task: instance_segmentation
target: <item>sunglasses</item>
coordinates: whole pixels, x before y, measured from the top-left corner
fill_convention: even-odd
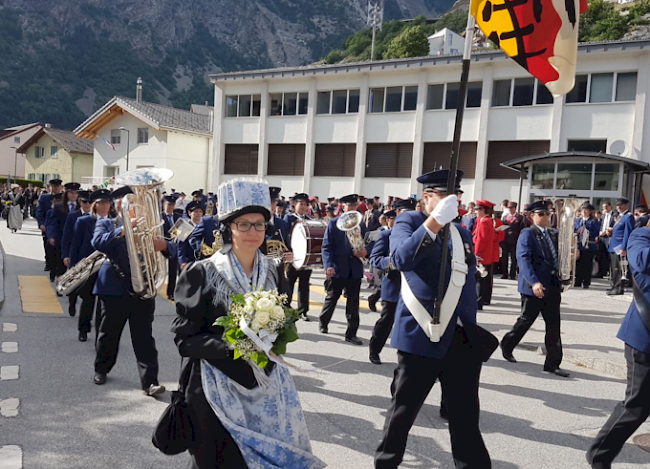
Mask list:
[[[538,214],[540,216],[549,216],[550,212],[548,211],[538,211],[534,213]]]

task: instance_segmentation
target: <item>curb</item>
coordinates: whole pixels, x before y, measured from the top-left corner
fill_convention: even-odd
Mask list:
[[[599,358],[581,356],[569,351],[563,351],[563,360],[572,364],[599,372],[609,376],[621,379],[627,379],[627,369],[626,365]],[[546,355],[546,351],[545,346],[539,346],[531,344],[521,343],[517,347],[522,349],[535,352],[541,355]]]
[[[0,243],[0,311],[4,305],[5,297],[5,289],[4,266],[4,249]]]

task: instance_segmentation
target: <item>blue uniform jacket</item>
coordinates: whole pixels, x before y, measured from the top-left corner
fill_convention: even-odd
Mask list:
[[[630,236],[628,242],[628,249],[627,256],[630,268],[636,282],[646,298],[650,301],[650,228],[640,228],[635,230]],[[650,354],[650,334],[642,320],[637,309],[635,301],[632,301],[630,306],[619,331],[617,337],[622,340],[628,345],[646,354]]]
[[[68,213],[63,212],[61,203],[57,203],[52,209],[47,212],[45,225],[47,238],[55,240],[55,247],[60,248],[65,224]]]
[[[39,227],[46,225],[46,218],[48,210],[52,209],[52,203],[53,195],[48,193],[49,194],[43,194],[39,197],[36,209],[36,217]]]
[[[438,292],[440,261],[442,250],[442,241],[439,236],[433,241],[423,224],[425,217],[420,211],[409,211],[398,215],[390,237],[391,258],[395,268],[404,274],[412,291],[429,313],[433,314],[434,305]],[[444,358],[451,346],[458,318],[464,323],[476,323],[477,301],[476,282],[475,278],[476,264],[472,243],[472,237],[467,229],[455,223],[463,240],[468,271],[466,282],[462,290],[460,299],[448,327],[438,343],[431,342],[409,311],[400,296],[396,311],[395,321],[392,335],[391,346],[403,352],[438,359]],[[450,251],[448,273],[444,283],[448,286],[451,275],[451,240],[448,246]]]
[[[282,241],[289,249],[291,249],[289,229],[290,229],[290,224],[286,221],[281,218],[274,216],[269,224],[269,228],[267,231],[266,239],[274,239]]]
[[[73,233],[70,244],[68,255],[70,259],[70,263],[71,267],[75,265],[81,260],[93,253],[95,250],[92,245],[92,240],[97,219],[95,216],[87,215],[88,216],[79,217],[76,221],[73,228]]]
[[[114,228],[112,219],[101,219],[96,222],[94,233],[91,244],[93,248],[107,255],[109,259],[104,262],[100,270],[92,294],[114,297],[130,296],[131,280],[131,274],[126,241],[121,235],[123,227]],[[166,241],[168,250],[164,255],[168,257],[177,255],[177,246],[172,242]],[[123,275],[119,274],[113,264],[117,265]]]
[[[213,231],[219,229],[221,223],[212,216],[207,216],[202,218],[202,219],[188,239],[190,247],[193,251],[195,256],[194,260],[199,258],[202,245],[204,242],[211,247],[214,241]]]
[[[581,235],[578,235],[578,246],[580,251],[590,251],[594,252],[597,250],[597,246],[596,239],[599,235],[600,231],[600,223],[597,219],[593,218],[586,221],[581,217],[575,220],[575,232],[577,233],[578,229],[583,226],[586,226],[586,228],[589,232],[589,242],[587,247],[583,246],[581,239]]]
[[[609,252],[612,253],[616,252],[616,248],[627,251],[628,239],[635,227],[635,221],[633,216],[628,212],[624,214],[622,219],[614,226],[609,246]]]
[[[517,242],[516,253],[519,269],[518,292],[528,296],[534,296],[532,286],[537,283],[541,283],[545,289],[549,289],[554,278],[553,272],[556,270],[554,265],[552,253],[548,252],[548,248],[542,245],[536,233],[537,232],[542,236],[537,227],[532,227],[523,229]],[[557,230],[551,228],[547,228],[549,234],[557,252]]]
[[[395,270],[389,270],[390,260],[390,242],[391,230],[385,230],[380,234],[379,238],[375,241],[374,246],[370,255],[370,264],[383,273],[381,288],[381,298],[385,301],[395,303],[399,301],[401,278],[400,273]]]
[[[338,219],[336,218],[329,221],[322,244],[322,257],[324,270],[331,267],[335,268],[335,273],[334,278],[349,279],[363,279],[364,267],[362,261],[353,255],[353,251],[347,237],[346,233],[337,228],[336,223]],[[360,226],[362,239],[365,235],[366,231],[365,223],[361,222]]]
[[[81,217],[82,213],[80,210],[78,210],[68,213],[68,214],[64,224],[61,243],[61,259],[69,258],[70,256],[69,252],[71,247],[74,231],[75,224],[78,218]]]
[[[179,214],[174,212],[172,213],[172,217],[173,223],[170,224],[168,220],[168,214],[164,212],[163,212],[161,216],[162,216],[163,224],[163,235],[165,239],[170,239],[170,230],[173,226],[176,221],[183,217]]]

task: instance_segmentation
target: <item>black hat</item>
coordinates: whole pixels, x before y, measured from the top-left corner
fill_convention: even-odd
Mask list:
[[[173,195],[168,195],[170,196],[166,196],[163,198],[166,203],[172,204],[176,204],[177,197]]]
[[[64,188],[67,190],[73,190],[78,191],[81,187],[82,186],[78,183],[74,182],[69,182],[64,185]]]
[[[194,211],[195,209],[199,208],[202,210],[203,210],[203,206],[201,202],[199,201],[193,201],[186,205],[186,210],[188,214]]]
[[[384,213],[383,214],[384,217],[387,218],[392,219],[396,218],[397,214],[395,210],[391,210]]]
[[[328,197],[327,200],[330,201],[334,201],[335,199],[335,197]]]
[[[648,211],[648,208],[647,204],[638,204],[635,208],[635,210],[646,212]]]
[[[111,192],[111,197],[114,199],[120,199],[126,195],[128,194],[132,194],[133,192],[129,186],[123,186]]]
[[[527,208],[525,208],[526,211],[533,212],[548,211],[548,207],[546,201],[541,200],[533,203],[529,204]]]
[[[585,205],[584,203],[582,208],[585,209],[592,211],[595,211],[595,207],[591,204],[590,203],[586,203]]]
[[[356,194],[351,194],[340,198],[340,202],[344,204],[356,204],[359,196]]]
[[[378,196],[374,196],[375,201],[376,200],[380,200],[380,197]]]
[[[55,201],[62,200],[63,198],[63,193],[56,193],[58,194],[53,194],[53,200]]]
[[[432,189],[446,192],[447,188],[447,183],[449,175],[449,169],[443,169],[424,174],[417,178],[417,181],[423,185],[425,189]],[[464,172],[458,168],[457,173],[455,190],[460,192],[460,183],[463,177]]]
[[[276,201],[280,200],[279,193],[280,195],[281,189],[282,188],[274,186],[270,186],[269,188],[271,201]]]
[[[408,199],[398,201],[393,203],[393,207],[396,211],[399,210],[415,210],[417,204],[417,200],[412,198],[408,198]]]
[[[305,193],[297,193],[299,194],[295,194],[292,198],[293,201],[296,202],[302,201],[309,202],[309,195]]]
[[[108,200],[110,201],[112,199],[111,194],[112,194],[110,190],[106,189],[101,189],[94,191],[90,194],[90,198],[91,202],[94,202],[98,200]]]
[[[172,188],[171,190],[172,192],[176,192],[176,189]]]
[[[90,201],[91,193],[91,191],[85,190],[78,192],[78,196],[79,200]]]
[[[202,195],[202,191],[200,190],[197,190],[193,191],[191,195],[194,197],[200,196]]]
[[[332,206],[327,206],[326,208],[326,212],[335,212],[337,208],[338,207]]]
[[[62,185],[62,180],[60,179],[53,179],[49,181],[49,184],[54,186],[58,186]]]
[[[280,199],[277,202],[277,207],[283,207],[285,206],[285,202]]]
[[[214,195],[214,192],[212,191],[208,191],[208,195]]]
[[[629,199],[624,198],[620,198],[616,200],[616,205],[623,205],[628,204],[630,203]]]

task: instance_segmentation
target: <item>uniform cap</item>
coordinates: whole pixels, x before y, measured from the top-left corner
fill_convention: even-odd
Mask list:
[[[85,190],[78,192],[78,197],[80,200],[89,201],[90,201],[91,191]]]
[[[486,208],[492,208],[496,205],[495,204],[489,201],[485,200],[477,200],[474,205]]]
[[[100,189],[95,191],[94,191],[90,194],[90,198],[91,202],[94,202],[100,200],[112,200],[111,193],[111,191],[107,189]]]
[[[392,219],[396,218],[397,214],[395,210],[391,210],[386,212],[382,215],[386,218]]]
[[[533,212],[548,211],[548,209],[546,201],[536,201],[535,203],[529,204],[527,209],[528,211]]]
[[[356,194],[352,194],[339,198],[340,202],[344,204],[356,204],[359,196]]]
[[[73,190],[78,191],[81,187],[82,186],[78,183],[74,182],[68,182],[70,183],[66,183],[64,186],[66,190]]]
[[[401,200],[393,203],[393,206],[394,210],[415,210],[417,204],[417,200],[415,199],[409,198],[407,199]]]
[[[302,201],[309,202],[309,195],[305,193],[297,193],[299,194],[295,194],[292,198],[293,201],[296,202]]]
[[[629,199],[624,198],[620,198],[616,200],[616,205],[622,205],[629,204]]]
[[[177,197],[173,195],[168,195],[163,198],[166,203],[172,204],[176,204]]]
[[[111,197],[114,199],[120,199],[126,195],[128,194],[132,194],[133,192],[129,186],[123,186],[111,192]]]
[[[193,191],[191,195],[194,197],[200,196],[202,195],[202,191],[200,190],[197,190]]]
[[[50,186],[51,185],[58,186],[62,185],[62,180],[60,179],[53,179],[49,181]]]
[[[195,209],[199,208],[203,209],[201,202],[197,201],[193,201],[186,205],[186,210],[188,214],[193,212]]]
[[[417,178],[417,181],[423,185],[425,189],[432,189],[446,192],[447,188],[447,183],[449,176],[449,169],[443,169],[436,171],[426,173]],[[460,191],[460,183],[463,177],[464,173],[462,170],[458,169],[456,175],[456,185],[455,187],[456,191]]]

